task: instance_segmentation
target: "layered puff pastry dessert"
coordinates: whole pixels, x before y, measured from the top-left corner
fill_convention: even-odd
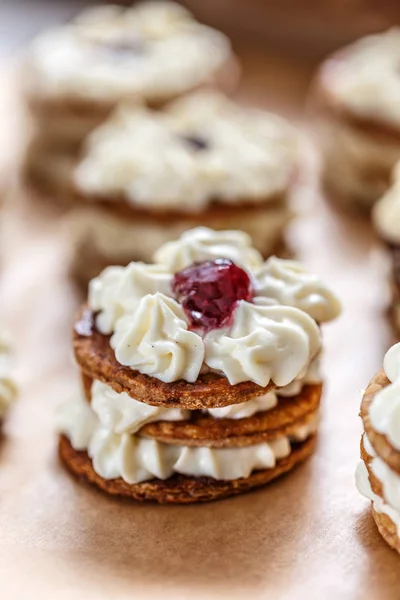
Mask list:
[[[249,490],[267,483],[292,469],[312,453],[315,446],[322,386],[319,362],[322,350],[320,324],[335,318],[341,310],[337,298],[319,279],[296,262],[272,257],[265,262],[246,234],[238,231],[208,232],[208,238],[200,240],[195,229],[176,241],[168,242],[157,251],[152,264],[133,262],[127,266],[108,267],[90,283],[88,302],[82,309],[74,327],[74,353],[83,379],[82,393],[62,405],[58,420],[60,458],[74,475],[113,495],[160,502],[185,503],[214,500]]]
[[[250,234],[257,249],[265,256],[283,253],[285,228],[292,215],[287,203],[295,175],[298,157],[296,132],[282,118],[264,111],[240,107],[219,92],[202,92],[177,100],[161,113],[138,107],[120,109],[89,137],[82,158],[74,172],[74,180],[81,207],[71,217],[71,229],[77,256],[73,269],[76,279],[86,284],[106,266],[112,264],[127,264],[133,260],[151,261],[153,254],[160,245],[179,236],[185,230],[201,225],[216,229],[239,228]]]
[[[394,28],[385,32],[365,37],[337,52],[323,63],[312,87],[311,100],[318,122],[323,163],[323,178],[328,194],[349,206],[369,210],[375,201],[385,192],[390,180],[391,169],[400,157],[400,83],[398,69],[400,57],[400,28]]]
[[[26,155],[25,172],[29,180],[50,191],[59,192],[61,178],[64,173],[62,165],[75,156],[83,139],[108,116],[111,110],[123,100],[130,100],[158,108],[167,102],[195,89],[206,87],[221,87],[228,90],[238,81],[238,66],[227,37],[220,32],[197,22],[185,8],[175,2],[142,2],[130,7],[111,5],[88,8],[71,22],[43,33],[31,45],[25,61],[22,82],[32,123],[32,139]],[[55,160],[56,170],[51,169]]]
[[[380,533],[391,547],[400,552],[400,435],[399,428],[400,390],[400,344],[396,343],[387,353],[384,359],[383,369],[371,381],[362,399],[360,415],[363,421],[364,431],[361,442],[361,460],[356,471],[356,481],[359,491],[371,501],[372,514]]]
[[[384,244],[389,255],[391,266],[391,276],[390,280],[391,292],[391,303],[389,311],[390,320],[392,324],[397,339],[400,339],[400,163],[397,164],[393,171],[391,186],[375,205],[373,211],[373,220],[376,231]]]
[[[10,407],[15,399],[17,391],[16,385],[11,373],[12,370],[10,357],[11,353],[9,343],[5,335],[0,333],[0,427]]]

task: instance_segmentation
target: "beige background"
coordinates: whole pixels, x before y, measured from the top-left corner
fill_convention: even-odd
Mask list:
[[[244,100],[271,107],[296,119],[306,136],[305,169],[296,203],[303,217],[293,226],[291,237],[302,259],[334,287],[345,305],[343,318],[325,328],[325,356],[326,388],[320,437],[316,455],[294,473],[261,491],[217,503],[179,508],[119,502],[74,482],[58,463],[55,452],[54,410],[58,403],[75,388],[75,371],[70,358],[70,323],[79,299],[65,277],[68,252],[61,217],[43,201],[30,199],[14,187],[8,194],[9,205],[1,214],[1,280],[2,316],[15,339],[15,361],[21,396],[10,414],[0,446],[0,594],[5,600],[71,598],[90,600],[136,598],[216,598],[333,599],[398,600],[400,593],[400,558],[387,547],[376,531],[367,503],[355,490],[354,477],[361,426],[357,415],[362,389],[380,365],[391,340],[384,313],[387,300],[385,260],[367,222],[344,216],[329,207],[316,189],[316,156],[310,151],[308,127],[302,123],[302,105],[313,63],[247,47],[239,50],[245,63],[245,84],[241,95]],[[6,181],[22,138],[15,87],[8,65],[4,65],[0,82],[0,160]]]

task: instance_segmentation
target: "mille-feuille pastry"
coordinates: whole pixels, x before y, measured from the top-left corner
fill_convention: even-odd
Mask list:
[[[373,211],[373,220],[375,227],[389,254],[391,263],[391,302],[389,313],[393,328],[398,339],[400,339],[400,163],[397,164],[393,171],[392,184],[387,191],[375,205]]]
[[[107,267],[90,285],[88,304],[82,310],[74,328],[74,353],[82,375],[84,391],[62,407],[59,417],[59,450],[62,461],[73,474],[113,495],[160,502],[184,503],[213,500],[246,491],[264,484],[291,470],[314,451],[322,386],[318,360],[322,350],[319,324],[335,318],[341,309],[336,297],[317,277],[309,273],[298,263],[273,257],[265,262],[243,232],[217,232],[203,244],[189,245],[190,235],[159,248],[153,264],[133,262],[126,267]]]
[[[292,127],[279,117],[263,111],[240,107],[225,96],[214,92],[202,92],[176,101],[162,113],[134,107],[121,109],[91,135],[74,176],[77,191],[85,207],[77,210],[71,221],[76,248],[75,275],[85,284],[104,267],[111,264],[127,264],[133,260],[151,261],[152,255],[161,244],[174,239],[187,229],[201,225],[216,229],[241,229],[251,235],[254,245],[265,257],[282,252],[285,227],[292,216],[288,203],[297,164],[297,137]]]
[[[11,371],[12,371],[10,361],[10,347],[4,335],[0,335],[0,428],[4,418],[16,396],[16,385],[12,376]]]
[[[359,491],[371,501],[373,517],[382,536],[391,547],[400,552],[400,430],[399,426],[400,404],[400,343],[390,348],[385,356],[383,369],[373,378],[363,396],[360,413],[365,431],[361,441],[361,461],[358,466],[356,474],[356,481]]]
[[[185,8],[172,2],[146,2],[130,7],[111,5],[87,9],[70,23],[45,32],[34,41],[27,54],[23,76],[23,84],[32,123],[32,140],[26,156],[25,169],[27,176],[58,192],[57,172],[52,169],[52,156],[59,161],[75,155],[85,137],[108,116],[111,110],[124,99],[158,107],[194,89],[213,86],[228,89],[238,80],[238,67],[228,39],[224,34],[197,22]]]
[[[328,193],[348,206],[369,209],[388,187],[392,167],[400,157],[400,83],[398,69],[400,58],[400,28],[394,28],[386,32],[368,36],[337,52],[323,63],[318,73],[312,90],[311,101],[317,113],[323,164],[323,180]]]

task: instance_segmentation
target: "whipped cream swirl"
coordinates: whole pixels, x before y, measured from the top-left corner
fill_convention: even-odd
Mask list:
[[[134,314],[123,317],[116,323],[115,332],[111,338],[110,342],[118,362],[147,375],[154,376],[165,382],[170,382],[183,379],[189,382],[197,381],[204,359],[204,347],[201,337],[192,331],[188,331],[188,326],[183,309],[179,303],[157,291],[157,294],[148,294],[141,299]]]
[[[241,300],[235,311],[233,326],[227,331],[215,330],[205,336],[205,363],[212,368],[225,374],[230,384],[234,385],[242,381],[252,381],[265,388],[271,380],[278,386],[287,386],[305,368],[320,349],[320,337],[317,325],[307,314],[295,308],[283,306],[257,306]]]
[[[181,270],[195,262],[225,258],[230,259],[238,265],[250,269],[261,267],[263,260],[261,255],[252,245],[250,236],[241,231],[215,231],[206,227],[198,227],[182,234],[178,240],[167,242],[158,249],[154,255],[155,262],[163,265],[174,273]]]
[[[255,294],[268,299],[272,299],[283,305],[293,306],[302,310],[318,322],[330,321],[339,315],[341,309],[340,304],[333,292],[315,275],[307,271],[299,262],[271,257],[255,272]]]
[[[100,312],[96,321],[96,326],[103,335],[112,333],[119,319],[123,316],[133,313],[144,296],[160,292],[164,294],[171,294],[171,288],[172,274],[161,265],[148,265],[143,263],[133,262],[126,267],[107,267],[99,277],[95,278],[90,282],[88,302],[93,311]]]

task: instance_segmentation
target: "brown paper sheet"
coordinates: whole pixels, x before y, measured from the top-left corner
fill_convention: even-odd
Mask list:
[[[183,507],[147,505],[116,501],[75,482],[57,462],[53,429],[55,407],[74,390],[76,377],[70,354],[70,323],[79,300],[66,279],[67,247],[64,240],[62,219],[44,203],[29,201],[25,193],[12,192],[9,206],[1,215],[2,270],[1,275],[2,316],[14,337],[16,370],[21,396],[9,416],[0,448],[0,597],[8,600],[76,598],[81,600],[177,598],[263,598],[309,600],[322,598],[396,600],[400,597],[400,557],[388,548],[375,529],[367,501],[356,492],[354,481],[361,425],[358,415],[361,391],[380,366],[391,339],[384,313],[387,298],[385,262],[367,221],[341,216],[324,202],[315,187],[315,164],[311,160],[296,202],[303,217],[292,227],[292,240],[305,264],[325,278],[343,299],[344,316],[324,329],[326,389],[318,448],[314,457],[290,475],[264,489],[247,495],[211,504]],[[311,69],[308,64],[258,55],[244,55],[247,83],[242,94],[245,99],[298,116]],[[21,134],[8,122],[18,105],[8,92],[1,99],[1,123],[8,127],[1,140],[1,158],[13,152]],[[0,81],[1,90],[10,88],[9,76]]]

